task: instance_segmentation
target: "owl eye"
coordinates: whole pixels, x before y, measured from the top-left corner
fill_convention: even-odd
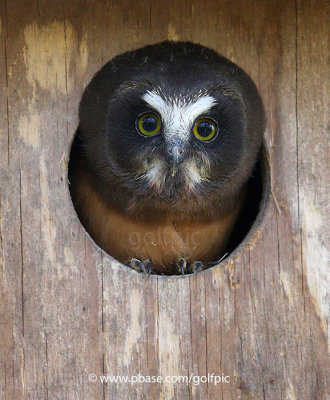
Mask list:
[[[217,123],[213,120],[209,118],[201,118],[203,119],[198,119],[195,123],[193,129],[193,134],[199,139],[203,141],[208,141],[212,140],[215,136],[217,132]]]
[[[138,117],[136,125],[139,132],[140,133],[145,136],[151,136],[155,135],[160,131],[161,127],[161,123],[160,119],[158,115],[153,113],[144,113]]]

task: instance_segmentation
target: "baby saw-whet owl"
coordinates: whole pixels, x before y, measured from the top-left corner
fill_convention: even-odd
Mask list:
[[[143,271],[159,273],[196,272],[221,257],[245,197],[246,184],[256,160],[261,143],[265,122],[262,102],[255,85],[246,73],[236,65],[209,48],[188,42],[171,42],[167,41],[125,53],[114,58],[96,73],[84,92],[79,109],[80,122],[73,148],[70,172],[71,195],[80,219],[90,234],[103,249],[120,261]]]

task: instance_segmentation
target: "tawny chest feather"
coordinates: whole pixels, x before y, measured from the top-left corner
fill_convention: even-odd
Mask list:
[[[95,240],[102,248],[121,262],[126,263],[132,258],[147,259],[151,260],[156,270],[174,263],[180,258],[185,258],[189,263],[198,260],[205,262],[213,261],[217,256],[224,249],[236,218],[238,209],[227,217],[207,224],[193,223],[179,224],[169,218],[164,224],[150,224],[138,222],[128,218],[108,208],[94,191],[87,185],[81,185],[76,204],[82,211],[84,225]]]

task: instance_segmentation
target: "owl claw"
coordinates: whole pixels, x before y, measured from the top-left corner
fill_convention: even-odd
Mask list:
[[[178,261],[177,265],[178,269],[178,272],[183,275],[185,275],[185,274],[187,267],[187,263],[185,259],[184,258],[180,258]]]
[[[210,265],[206,265],[199,261],[195,261],[189,265],[185,258],[180,258],[176,265],[178,273],[182,275],[191,274],[196,274],[210,267]],[[150,260],[145,260],[143,263],[140,259],[132,258],[126,265],[140,273],[142,273],[146,276],[150,276],[152,274],[153,266]]]
[[[138,272],[142,272],[146,275],[149,276],[151,273],[152,269],[152,265],[150,261],[148,260],[146,260],[143,264],[141,260],[133,258],[134,259],[131,259],[127,265]]]
[[[202,262],[198,261],[194,261],[191,265],[190,263],[189,269],[192,274],[195,274],[207,268]]]
[[[177,263],[177,269],[180,275],[181,273],[182,275],[189,274],[195,274],[204,270],[205,269],[209,268],[200,261],[194,261],[193,263],[189,264],[187,264],[187,262],[184,258],[180,258]]]
[[[153,267],[151,262],[150,260],[146,260],[144,263],[144,266],[147,272],[148,277],[152,272],[152,267]]]

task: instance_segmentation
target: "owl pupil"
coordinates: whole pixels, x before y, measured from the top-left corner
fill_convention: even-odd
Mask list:
[[[157,127],[157,122],[155,118],[151,116],[144,118],[142,125],[143,129],[148,132],[153,132]]]
[[[209,123],[204,121],[204,122],[199,123],[197,129],[198,134],[203,137],[207,137],[213,133],[213,125]]]

